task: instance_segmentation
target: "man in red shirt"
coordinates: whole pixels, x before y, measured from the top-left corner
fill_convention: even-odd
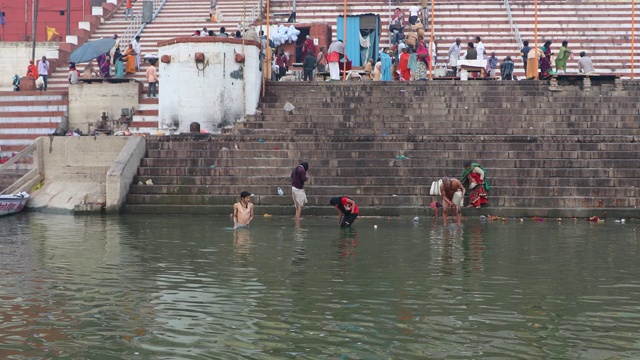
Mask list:
[[[128,16],[131,15],[132,21],[134,16],[133,17],[132,1],[137,1],[135,0],[126,0],[125,13],[125,21],[128,20]]]

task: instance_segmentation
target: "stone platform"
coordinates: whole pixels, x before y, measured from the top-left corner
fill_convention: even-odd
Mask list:
[[[269,84],[261,103],[261,114],[238,125],[227,134],[214,136],[151,137],[147,143],[147,157],[143,160],[127,200],[125,211],[131,213],[207,213],[228,215],[242,190],[252,191],[257,214],[293,214],[289,177],[292,167],[304,160],[310,163],[308,189],[309,205],[303,214],[332,215],[336,211],[327,205],[331,196],[350,195],[361,207],[361,215],[413,215],[430,213],[429,203],[436,199],[428,194],[431,182],[443,176],[455,177],[461,174],[463,160],[474,160],[485,166],[491,187],[489,208],[464,210],[466,215],[487,214],[506,216],[580,216],[639,217],[638,156],[640,137],[639,107],[636,102],[640,89],[637,83],[624,82],[624,91],[601,85],[586,92],[569,86],[552,93],[547,82],[479,82],[468,83],[281,83]],[[289,101],[297,108],[290,114],[282,109]],[[287,193],[282,198],[276,194],[279,186]],[[155,185],[135,185],[151,179]]]

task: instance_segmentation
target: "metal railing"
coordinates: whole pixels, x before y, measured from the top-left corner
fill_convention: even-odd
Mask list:
[[[521,35],[520,34],[517,24],[514,22],[510,5],[509,0],[504,0],[504,4],[508,17],[510,27],[512,34],[514,34],[518,47],[518,51],[519,51],[524,47]]]
[[[146,27],[147,23],[143,22],[143,10],[141,10],[134,14],[130,23],[124,32],[119,38],[119,43],[118,43],[121,48],[128,46],[135,37],[141,34],[145,27]],[[155,20],[162,8],[165,4],[167,0],[153,0],[153,11],[152,20]]]

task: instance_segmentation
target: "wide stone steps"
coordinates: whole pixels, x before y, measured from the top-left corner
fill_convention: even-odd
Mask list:
[[[458,159],[467,154],[466,151],[456,150],[444,150],[440,147],[436,149],[423,149],[416,151],[405,149],[372,150],[363,151],[335,150],[330,149],[322,150],[303,150],[299,149],[285,150],[276,149],[226,150],[147,150],[147,158],[154,159],[170,158],[175,159],[184,159],[203,158],[207,159],[236,158],[242,159],[247,158],[272,158],[291,159],[295,161],[313,156],[329,159],[340,158],[394,158],[401,153],[411,151],[411,158],[443,158]],[[475,154],[477,158],[488,159],[529,159],[534,156],[539,159],[636,159],[638,155],[625,151],[590,151],[586,150],[578,151],[540,151],[536,153],[532,150],[508,151],[478,149]]]
[[[629,42],[630,4],[623,2],[581,2],[577,5],[571,2],[540,1],[538,5],[539,9],[538,24],[540,42],[551,34],[556,43],[553,48],[556,52],[562,39],[569,40],[569,47],[578,53],[584,49],[592,59],[597,70],[602,73],[630,74],[629,60]],[[445,62],[448,48],[456,37],[463,38],[463,44],[480,34],[488,52],[495,51],[500,60],[510,54],[516,64],[514,76],[523,77],[524,72],[515,39],[509,28],[503,2],[498,0],[482,2],[438,2],[435,7],[435,38],[438,43],[438,62]],[[339,0],[326,0],[321,3],[302,1],[297,1],[297,22],[302,23],[325,22],[332,25],[334,39],[337,35],[336,18],[343,13],[343,2]],[[372,13],[380,15],[381,25],[380,47],[387,47],[389,43],[389,3],[382,0],[366,2],[350,1],[347,9],[349,14]],[[510,2],[514,19],[524,40],[533,41],[533,0]],[[271,2],[271,13],[289,13],[291,9],[291,1],[275,1]],[[577,73],[577,59],[569,62],[568,71]],[[636,66],[634,70],[635,74],[640,74],[640,66]],[[398,4],[406,12],[408,4]],[[636,25],[640,31],[640,24]]]
[[[492,207],[534,207],[538,206],[549,208],[592,208],[594,212],[603,209],[619,207],[632,208],[638,205],[637,198],[621,197],[565,196],[560,197],[551,194],[547,196],[492,196]],[[228,205],[228,211],[231,212],[233,203],[238,201],[238,194],[204,196],[200,194],[196,195],[152,195],[130,194],[126,197],[128,203],[138,205],[152,205],[156,206],[179,205],[201,206],[206,205]],[[350,194],[356,201],[361,209],[361,214],[366,216],[365,207],[412,206],[416,208],[425,207],[436,198],[417,194],[410,196],[356,195]],[[265,195],[256,195],[252,197],[252,202],[256,205],[280,206],[293,208],[291,196]],[[317,206],[328,207],[329,199],[333,196],[345,195],[344,188],[335,188],[336,193],[319,196],[308,195],[308,208]],[[546,188],[542,190],[547,192]]]
[[[153,186],[228,186],[232,184],[241,184],[245,186],[260,186],[275,189],[279,187],[288,192],[290,177],[285,171],[281,171],[281,176],[254,176],[250,177],[235,175],[200,176],[152,176]],[[613,187],[626,187],[635,188],[638,183],[636,177],[624,178],[612,178],[608,177],[575,179],[558,177],[554,178],[539,178],[525,179],[518,177],[510,177],[502,176],[496,180],[500,185],[496,186],[493,178],[490,182],[492,189],[499,188],[508,192],[511,187],[523,187],[521,186],[554,188],[569,187],[586,187],[590,188]],[[334,176],[319,176],[314,173],[307,182],[307,187],[328,186],[401,186],[406,185],[406,179],[382,176],[372,176],[365,178],[361,176],[343,176],[339,178]],[[133,183],[146,182],[151,177],[139,175],[134,178]],[[442,173],[455,174],[459,169],[449,168],[451,169],[439,169]],[[431,186],[430,180],[423,184],[417,180],[416,184],[424,186]],[[141,185],[135,189],[144,189],[149,185]]]
[[[60,123],[64,121],[68,111],[68,97],[66,92],[58,91],[52,91],[42,92],[36,91],[24,92],[0,92],[0,152],[17,152],[29,145],[38,137],[54,133]]]
[[[637,170],[633,168],[598,168],[578,167],[568,168],[563,167],[529,168],[522,167],[518,168],[491,168],[491,177],[498,178],[503,176],[514,177],[520,176],[525,177],[578,178],[587,177],[600,178],[604,177],[619,178],[632,178],[637,176]],[[250,168],[239,168],[219,166],[215,168],[205,167],[140,167],[137,175],[142,178],[149,177],[153,180],[153,176],[217,176],[222,175],[247,176],[281,176],[283,172],[287,173],[294,166],[291,160],[288,164],[281,167],[265,166],[257,166]],[[323,176],[356,177],[354,176],[369,177],[383,176],[418,178],[430,179],[448,175],[453,176],[459,175],[460,171],[446,173],[443,169],[431,167],[412,167],[399,165],[395,166],[392,162],[378,167],[363,165],[359,168],[346,168],[316,169],[314,173]],[[447,164],[456,163],[461,163],[462,159],[448,159]],[[305,159],[313,162],[317,159]]]

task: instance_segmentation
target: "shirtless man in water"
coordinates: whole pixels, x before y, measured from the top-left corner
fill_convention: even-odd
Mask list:
[[[447,177],[442,177],[442,183],[440,189],[441,194],[443,199],[443,220],[446,227],[447,221],[447,215],[450,205],[456,208],[457,219],[458,225],[461,225],[461,213],[460,206],[454,205],[453,201],[453,196],[457,191],[461,191],[464,197],[465,189],[459,180],[455,179],[450,179]]]
[[[241,198],[240,202],[234,204],[233,218],[234,222],[234,228],[244,227],[248,227],[250,223],[253,218],[253,205],[250,201],[251,193],[244,191],[240,194]]]

